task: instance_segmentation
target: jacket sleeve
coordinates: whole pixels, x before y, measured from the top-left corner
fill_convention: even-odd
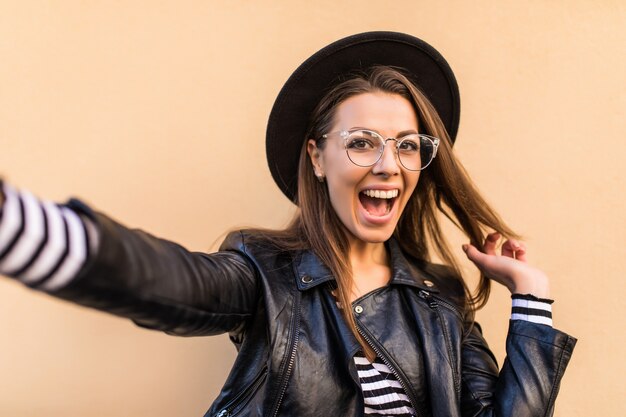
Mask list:
[[[520,320],[511,320],[506,343],[506,357],[502,369],[498,372],[496,361],[484,340],[479,324],[473,324],[462,345],[461,358],[461,404],[463,416],[540,417],[553,416],[554,405],[562,377],[577,340],[549,326]]]
[[[240,331],[255,310],[258,294],[256,269],[243,252],[243,234],[233,232],[227,239],[230,249],[211,254],[189,252],[181,246],[169,241],[157,238],[141,231],[128,229],[102,214],[94,213],[79,201],[73,199],[68,205],[74,210],[91,218],[97,225],[100,235],[99,248],[70,284],[51,294],[77,303],[131,319],[140,326],[163,331],[170,334],[190,336],[215,334]]]

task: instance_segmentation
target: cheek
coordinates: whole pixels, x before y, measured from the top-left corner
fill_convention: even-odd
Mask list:
[[[410,181],[411,181],[411,185],[414,191],[419,181],[420,176],[420,172],[418,171],[417,173],[413,174],[413,175]]]
[[[352,212],[356,201],[356,190],[359,183],[363,178],[363,174],[359,170],[355,170],[350,167],[346,169],[345,166],[336,166],[327,171],[326,179],[331,203],[333,208],[337,214],[343,217]],[[343,218],[344,222],[347,219]]]
[[[349,162],[344,152],[336,150],[331,157],[325,155],[324,163],[325,175],[326,176],[329,188],[340,190],[344,190],[355,188],[366,172]]]
[[[405,185],[406,189],[405,198],[403,202],[405,207],[408,202],[414,193],[420,178],[420,172],[415,172],[417,173],[412,173],[406,176],[405,177]]]
[[[358,183],[358,179],[347,175],[336,175],[340,173],[334,173],[328,176],[327,175],[328,190],[333,207],[337,210],[343,207],[348,207],[352,205],[354,199],[356,187]]]

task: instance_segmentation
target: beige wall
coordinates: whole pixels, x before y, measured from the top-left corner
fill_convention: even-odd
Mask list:
[[[624,415],[624,281],[626,276],[625,171],[625,91],[626,7],[623,1],[543,1],[515,2],[485,1],[329,1],[122,1],[0,1],[0,176],[41,196],[61,200],[75,194],[125,223],[183,243],[193,250],[208,250],[226,229],[244,225],[283,226],[293,210],[272,182],[265,163],[263,139],[267,115],[282,83],[301,61],[324,44],[350,33],[380,29],[410,32],[432,43],[446,56],[459,78],[463,107],[457,152],[487,197],[513,226],[527,237],[533,261],[552,276],[556,326],[580,338],[557,403],[557,416]],[[182,339],[140,329],[123,320],[61,302],[0,279],[0,416],[160,416],[201,415],[217,393],[235,355],[226,337]],[[479,316],[492,346],[501,360],[510,304],[506,292],[498,289]],[[453,239],[458,248],[462,240],[455,234]]]

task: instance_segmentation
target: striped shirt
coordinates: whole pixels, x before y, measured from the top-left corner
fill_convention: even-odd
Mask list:
[[[366,416],[386,416],[390,415],[398,417],[410,417],[415,416],[415,412],[403,388],[390,368],[377,356],[372,364],[363,354],[357,354],[354,358],[364,398],[364,411]]]
[[[78,273],[98,244],[98,232],[93,222],[66,207],[47,201],[41,201],[28,192],[19,192],[8,185],[0,183],[5,202],[0,209],[0,274],[13,277],[27,285],[45,291],[55,291],[68,284]]]
[[[551,306],[553,300],[538,298],[529,294],[514,294],[511,296],[512,300],[512,309],[511,320],[523,320],[546,325],[553,326]]]

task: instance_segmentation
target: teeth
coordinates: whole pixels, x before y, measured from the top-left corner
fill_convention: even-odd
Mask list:
[[[389,191],[381,190],[366,190],[365,189],[364,194],[370,197],[377,198],[385,199],[389,199],[394,198],[398,196],[399,190],[395,189],[396,190],[387,190]]]

